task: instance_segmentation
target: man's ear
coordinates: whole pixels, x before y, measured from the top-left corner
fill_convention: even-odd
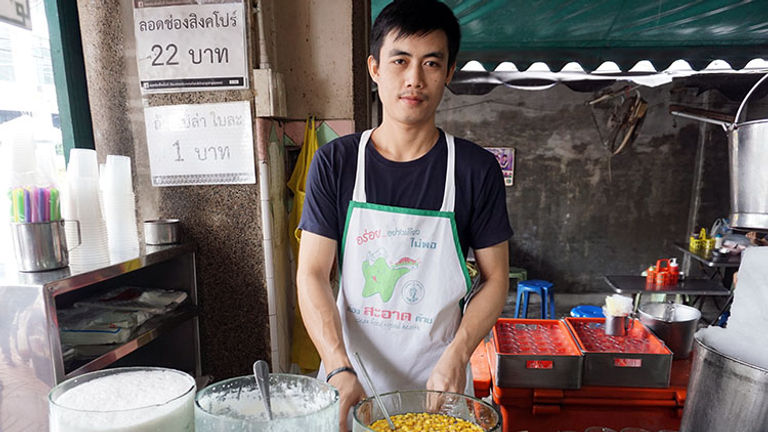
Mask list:
[[[451,81],[453,77],[456,68],[456,64],[454,61],[454,64],[450,66],[448,71],[446,81],[446,85],[448,85]]]
[[[368,72],[372,80],[378,84],[379,65],[376,59],[371,55],[367,59]]]

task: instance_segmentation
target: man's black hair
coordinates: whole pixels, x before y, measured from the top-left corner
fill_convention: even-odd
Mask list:
[[[372,28],[370,46],[370,54],[379,62],[381,48],[387,35],[392,31],[396,32],[395,38],[407,37],[415,35],[422,36],[437,30],[441,30],[446,34],[448,42],[448,68],[455,64],[461,37],[459,23],[452,11],[448,6],[438,0],[395,0],[384,8],[376,19]]]

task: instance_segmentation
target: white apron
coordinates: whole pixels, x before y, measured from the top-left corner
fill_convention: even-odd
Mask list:
[[[341,250],[341,283],[337,303],[341,318],[344,341],[350,358],[359,353],[379,393],[397,390],[424,389],[430,375],[440,356],[454,337],[461,319],[462,303],[471,286],[460,245],[454,216],[455,186],[454,175],[455,159],[454,138],[446,133],[448,156],[443,202],[439,211],[405,208],[367,203],[365,189],[365,149],[372,131],[363,132],[359,145],[355,186],[347,215]],[[468,367],[466,392],[472,394],[472,379]],[[325,371],[321,366],[321,378]]]

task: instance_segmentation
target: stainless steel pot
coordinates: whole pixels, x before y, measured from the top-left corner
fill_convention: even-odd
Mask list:
[[[695,343],[692,367],[681,425],[680,432],[719,432],[728,431],[751,432],[765,432],[768,421],[768,370],[760,368],[727,356],[707,345],[697,336]]]
[[[181,222],[177,219],[158,219],[156,220],[152,220],[144,221],[144,229],[145,243],[148,245],[164,245],[180,243],[181,241]]]
[[[694,337],[701,314],[699,310],[692,307],[679,304],[659,302],[661,303],[647,303],[639,307],[638,314],[641,323],[647,327],[658,337],[662,340],[673,353],[675,359],[688,358],[693,348]]]
[[[733,227],[745,229],[768,229],[768,160],[768,119],[764,119],[738,123],[742,111],[747,101],[757,87],[768,78],[768,74],[759,80],[749,91],[739,107],[733,123],[700,116],[680,111],[672,111],[672,114],[719,125],[723,127],[728,134],[729,148],[731,207],[730,222]]]

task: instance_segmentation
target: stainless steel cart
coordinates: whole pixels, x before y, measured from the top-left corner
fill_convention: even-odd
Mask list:
[[[48,430],[48,407],[47,394],[52,387],[69,378],[88,372],[108,367],[141,365],[169,367],[187,372],[196,377],[201,376],[194,247],[188,244],[158,247],[147,246],[138,258],[95,268],[74,270],[70,268],[38,273],[19,273],[12,265],[0,263],[0,430],[8,432],[33,430],[38,431]],[[136,286],[184,291],[188,294],[189,300],[171,312],[154,317],[142,325],[131,339],[124,343],[99,347],[86,359],[74,359],[65,361],[60,340],[57,313],[77,301],[120,286]]]

